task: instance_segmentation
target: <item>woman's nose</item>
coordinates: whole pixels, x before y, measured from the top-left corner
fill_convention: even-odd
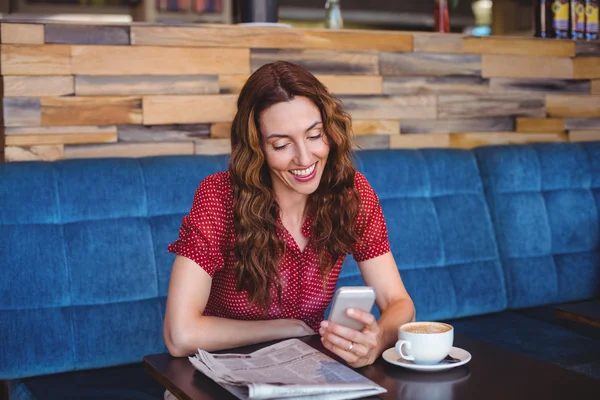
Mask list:
[[[306,144],[307,143],[302,142],[301,144],[297,146],[296,158],[295,162],[300,166],[307,167],[312,163],[312,159],[311,154]]]

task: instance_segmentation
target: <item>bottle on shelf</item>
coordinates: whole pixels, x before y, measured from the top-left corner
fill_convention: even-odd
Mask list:
[[[570,18],[571,38],[575,40],[580,40],[585,38],[586,26],[586,9],[585,0],[570,0]]]
[[[587,40],[597,40],[599,37],[599,0],[585,0],[586,10],[586,21],[585,36]]]
[[[570,36],[570,12],[569,14],[570,5],[569,0],[553,0],[552,6],[553,16],[553,21],[552,25],[555,37],[559,39],[568,39]]]
[[[435,0],[434,17],[434,31],[437,32],[450,33],[450,24],[448,4],[448,0]]]
[[[550,38],[554,36],[553,33],[552,23],[553,19],[552,4],[552,0],[533,0],[533,8],[535,36],[543,38]]]
[[[343,21],[341,13],[340,5],[339,4],[339,0],[327,0],[325,6],[326,10],[325,23],[325,28],[332,29],[343,29]]]

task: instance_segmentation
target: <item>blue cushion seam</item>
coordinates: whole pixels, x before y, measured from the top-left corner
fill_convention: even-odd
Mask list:
[[[5,311],[32,310],[59,309],[70,309],[80,307],[84,307],[103,306],[130,303],[143,302],[153,300],[166,298],[168,296],[158,296],[154,297],[149,297],[132,300],[126,300],[103,302],[83,304],[72,304],[55,306],[39,307],[40,306],[32,307],[4,308],[0,311],[4,312]],[[74,330],[73,322],[71,318],[71,326],[73,332]]]
[[[67,240],[65,239],[64,224],[60,223],[59,229],[62,236],[64,264],[65,266],[67,277],[69,298],[68,300],[69,304],[73,304],[72,281],[72,272],[67,250],[69,244]],[[72,356],[71,360],[73,369],[76,367],[75,357],[76,353],[75,338],[75,333],[73,317],[72,313],[69,311],[68,316],[70,325],[71,339],[71,346]],[[55,181],[55,190],[59,215],[59,221],[62,221],[62,214],[61,209],[62,209],[60,181],[57,177],[58,172],[56,166],[53,166]]]
[[[491,181],[489,170],[485,169],[487,177],[485,177],[481,167],[484,162],[479,152],[475,150],[474,155],[476,161],[479,174],[483,188],[483,193],[491,224],[493,235],[497,248],[500,267],[504,281],[506,304],[507,308],[512,302],[513,295],[512,280],[512,273],[507,268],[505,263],[506,257],[503,250],[504,246],[498,231],[499,227],[498,226],[497,208],[494,204],[494,202],[502,192],[498,191]]]
[[[156,258],[155,248],[155,244],[153,232],[149,217],[149,211],[148,192],[147,181],[145,177],[145,172],[142,166],[141,161],[138,161],[138,166],[140,171],[140,175],[142,183],[144,190],[144,201],[146,212],[145,222],[148,226],[149,230],[151,245],[149,250],[152,254],[152,260],[154,260],[155,274],[155,292],[157,296],[159,293],[158,265]]]
[[[554,254],[552,249],[554,249],[553,240],[553,232],[552,225],[550,222],[550,214],[548,210],[546,196],[545,191],[541,190],[541,196],[543,201],[544,213],[545,214],[548,227],[550,244],[551,257],[550,257],[552,266],[555,274],[554,277],[555,285],[555,289],[554,298],[558,298],[559,294],[558,269],[554,259]],[[532,146],[533,151],[536,156],[537,161],[539,170],[540,188],[543,188],[542,175],[542,166],[540,154],[537,146]]]

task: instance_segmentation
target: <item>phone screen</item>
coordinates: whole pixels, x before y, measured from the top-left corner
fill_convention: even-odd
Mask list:
[[[347,316],[346,311],[349,308],[355,308],[370,313],[374,304],[376,295],[373,287],[342,287],[337,290],[332,303],[332,308],[328,319],[330,321],[352,329],[360,331],[364,328],[364,324]]]

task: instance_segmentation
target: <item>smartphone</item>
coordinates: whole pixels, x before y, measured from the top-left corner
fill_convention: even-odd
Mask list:
[[[364,328],[364,324],[347,316],[346,311],[349,308],[355,308],[370,313],[375,301],[376,295],[373,287],[359,286],[361,287],[342,287],[337,290],[333,299],[331,311],[328,320],[349,328],[360,331]]]

